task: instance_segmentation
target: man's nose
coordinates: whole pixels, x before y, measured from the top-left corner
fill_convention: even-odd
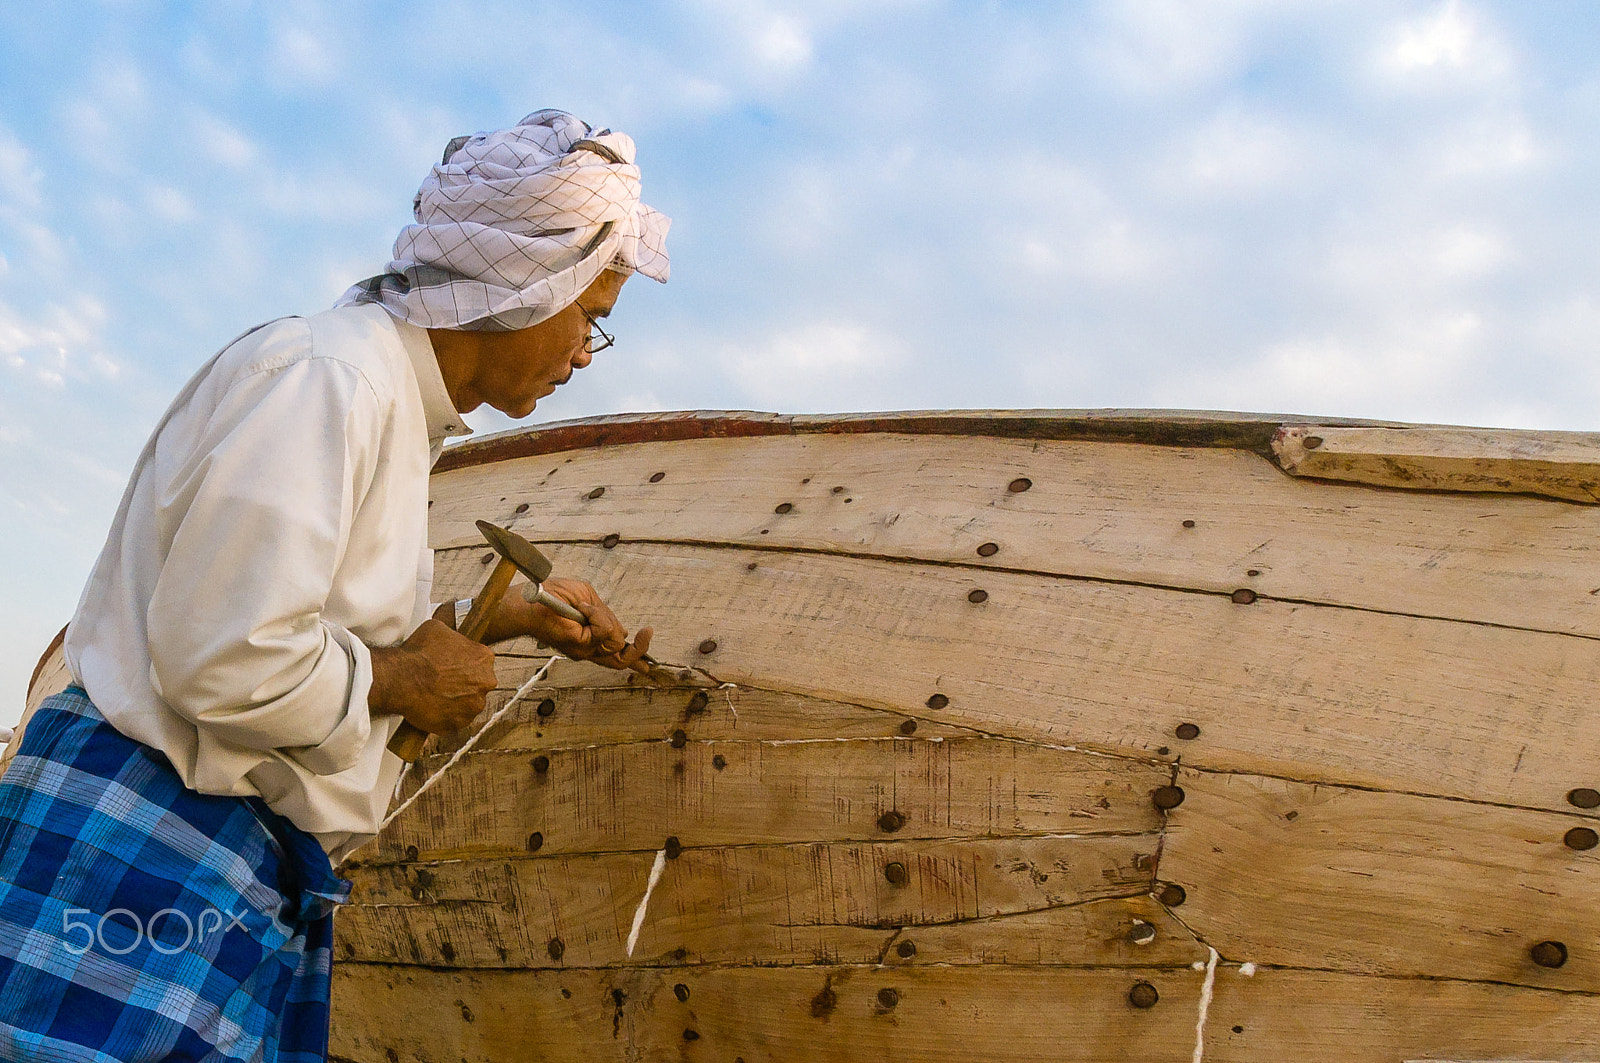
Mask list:
[[[570,363],[574,369],[582,369],[591,364],[593,355],[586,350],[580,348],[576,354],[571,358]]]

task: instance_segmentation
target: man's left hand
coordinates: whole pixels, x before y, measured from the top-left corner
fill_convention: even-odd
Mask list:
[[[648,675],[651,665],[645,660],[652,635],[652,628],[640,628],[630,643],[627,631],[590,584],[580,580],[551,577],[542,585],[549,594],[570,604],[587,618],[585,625],[566,619],[543,606],[525,601],[522,596],[522,583],[514,586],[507,592],[489,629],[486,641],[495,642],[521,636],[530,636],[572,659],[588,661],[613,669],[631,669]]]

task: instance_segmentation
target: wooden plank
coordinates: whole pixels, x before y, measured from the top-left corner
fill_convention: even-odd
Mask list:
[[[1600,996],[1492,984],[1428,979],[1379,978],[1315,971],[1258,969],[1253,978],[1241,977],[1236,967],[1218,968],[1214,1000],[1209,1011],[1204,1059],[1209,1063],[1390,1063],[1406,1060],[1600,1060]]]
[[[548,683],[531,692],[478,740],[474,748],[528,748],[670,738],[677,729],[696,741],[743,741],[904,737],[913,733],[918,739],[976,737],[973,730],[926,719],[930,712],[900,713],[780,692],[751,689],[708,690],[689,687],[657,687],[626,684],[627,673],[606,671],[590,665],[559,662]],[[502,707],[515,688],[502,688],[491,695],[484,715],[458,733],[441,738],[436,751],[449,754],[461,746],[490,714]],[[499,657],[496,664],[509,679],[524,679],[543,662]],[[563,682],[617,681],[615,686],[567,686]],[[419,770],[432,771],[431,762]]]
[[[685,957],[699,963],[783,964],[880,960],[898,928],[962,922],[1147,893],[1152,886],[1158,837],[1154,835],[918,841],[688,849],[669,861],[651,899],[633,960],[652,964]],[[654,852],[393,865],[355,870],[353,900],[338,916],[340,958],[450,966],[602,966],[627,962],[625,944],[656,854]],[[888,881],[884,868],[898,861],[908,874],[902,886]]]
[[[38,661],[31,676],[23,712],[15,728],[12,741],[0,745],[0,776],[2,776],[20,746],[26,727],[42,701],[66,688],[73,680],[65,661],[63,646],[66,628],[62,627]]]
[[[1159,875],[1188,893],[1178,914],[1193,931],[1231,960],[1366,973],[1469,979],[1600,993],[1600,855],[1568,849],[1563,840],[1567,830],[1586,822],[1582,817],[1234,775],[1221,776],[1184,770],[1178,777],[1186,798],[1170,815]],[[1570,952],[1565,966],[1550,970],[1532,962],[1530,948],[1545,939],[1562,942]]]
[[[1526,497],[1383,492],[1360,486],[1296,480],[1256,454],[1237,450],[1135,446],[1109,443],[873,435],[711,440],[612,447],[434,475],[431,538],[440,547],[481,543],[472,521],[491,519],[541,541],[685,541],[845,553],[1075,576],[1226,593],[1245,587],[1263,596],[1599,636],[1600,511]],[[1020,477],[1032,483],[1025,492],[1007,490]]]
[[[527,854],[531,832],[539,832],[539,851],[557,853],[629,850],[655,852],[672,836],[685,846],[877,839],[892,834],[907,838],[994,836],[1028,833],[1151,832],[1161,823],[1149,795],[1171,777],[1165,766],[1056,750],[995,738],[932,740],[906,738],[758,742],[685,739],[681,748],[664,736],[651,742],[475,752],[457,764],[361,853],[364,862]],[[445,761],[442,756],[427,759],[403,791],[406,795]]]
[[[398,1059],[501,1063],[509,1059],[550,1058],[577,1063],[677,1059],[756,1063],[857,1063],[866,1059],[898,1063],[983,1060],[987,1063],[1190,1063],[1200,976],[1192,971],[945,968],[634,968],[599,971],[499,971],[447,972],[377,965],[335,964],[331,1058],[369,1063]],[[1161,1000],[1144,1011],[1128,1005],[1129,987],[1144,979],[1157,986]],[[883,990],[893,990],[892,1008],[879,1000]]]
[[[1273,438],[1272,449],[1284,468],[1295,475],[1399,488],[1455,491],[1523,493],[1586,503],[1600,502],[1600,437],[1587,433],[1474,429],[1368,428],[1299,425],[1280,428]]]
[[[654,652],[665,662],[696,662],[720,679],[928,716],[992,733],[1147,755],[1164,747],[1196,766],[1561,810],[1573,788],[1600,787],[1600,767],[1572,752],[1600,745],[1600,716],[1590,710],[1600,676],[1600,643],[1590,639],[1262,599],[1246,606],[1218,596],[1027,575],[810,555],[650,545],[603,548],[554,544],[548,550],[561,570],[592,581],[631,622],[660,624]],[[439,557],[440,583],[451,589],[472,558],[446,552]],[[1195,741],[1174,738],[1181,722],[1199,726]],[[975,588],[989,595],[981,604],[968,600]],[[933,694],[949,702],[929,713]]]

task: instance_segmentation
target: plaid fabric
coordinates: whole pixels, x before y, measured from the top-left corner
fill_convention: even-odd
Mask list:
[[[538,324],[568,306],[607,268],[640,273],[665,283],[671,270],[664,243],[671,220],[641,202],[640,169],[634,164],[635,144],[628,135],[607,129],[596,131],[574,116],[555,109],[530,113],[513,128],[453,139],[413,200],[416,223],[400,231],[387,272],[350,287],[337,304],[379,303],[395,316],[424,328],[512,331]]]
[[[187,789],[162,755],[121,735],[107,723],[81,689],[74,687],[44,702],[26,727],[20,750],[0,783],[0,1060],[94,1063],[145,1061],[250,1061],[306,1063],[326,1060],[333,908],[347,897],[349,884],[335,876],[319,843],[255,799],[208,796]]]

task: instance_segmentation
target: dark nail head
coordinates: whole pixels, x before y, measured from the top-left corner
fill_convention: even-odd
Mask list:
[[[649,481],[651,483],[660,483],[665,477],[665,472],[657,472],[650,476]]]
[[[1568,954],[1566,947],[1563,943],[1555,941],[1542,941],[1533,946],[1530,950],[1530,956],[1534,963],[1542,967],[1552,969],[1560,968],[1567,962]]]
[[[927,707],[934,709],[944,709],[949,703],[949,698],[941,693],[935,693],[928,698],[926,702]]]
[[[715,769],[719,771],[724,769],[727,765],[727,761],[724,755],[718,754],[713,756],[712,760],[712,764]]]
[[[683,1039],[690,1042],[698,1040],[701,1035],[693,1029],[685,1029],[683,1032]]]
[[[1186,519],[1182,521],[1182,526],[1186,529],[1192,529],[1196,527],[1196,522],[1191,519]]]
[[[1166,811],[1177,808],[1185,800],[1185,793],[1181,787],[1170,785],[1157,788],[1152,793],[1152,800],[1156,808]]]
[[[915,956],[917,952],[917,947],[912,941],[901,941],[896,948],[896,952],[899,957],[908,959]]]
[[[553,961],[560,962],[564,954],[565,948],[564,943],[558,936],[549,940],[547,944],[547,953]]]
[[[674,836],[667,838],[664,844],[665,853],[668,859],[676,859],[681,855],[683,848],[678,838]]]
[[[606,549],[614,549],[620,542],[620,535],[613,533],[605,536],[602,540],[601,546]]]
[[[905,826],[906,818],[904,814],[896,810],[885,811],[879,818],[877,824],[882,831],[891,833],[899,830]]]
[[[587,497],[592,500],[600,498],[605,492],[605,487],[601,486],[595,488],[588,492]]]
[[[1163,886],[1157,895],[1158,901],[1164,906],[1169,908],[1178,907],[1184,904],[1186,900],[1186,891],[1182,886],[1175,884],[1168,884]]]
[[[967,596],[968,601],[975,604],[985,602],[989,597],[986,591],[979,589],[973,589]]]
[[[1564,843],[1568,848],[1578,851],[1585,851],[1594,849],[1600,842],[1600,835],[1595,830],[1585,827],[1576,827],[1567,831],[1564,837]]]
[[[689,999],[690,992],[687,986],[682,983],[674,984],[673,990],[674,994],[678,1001],[685,1002]]]
[[[842,494],[846,489],[842,486],[835,486],[831,489],[831,493],[836,494]]]
[[[681,729],[675,729],[671,734],[669,742],[672,748],[677,749],[685,748],[686,742],[686,732]]]
[[[905,735],[911,735],[915,733],[918,728],[918,722],[913,719],[907,719],[900,724],[899,731]]]
[[[893,1008],[899,1003],[899,993],[893,988],[886,987],[879,990],[877,994],[877,1000],[880,1006],[886,1009]]]
[[[788,502],[778,504],[773,511],[778,514],[787,514],[791,512],[793,508],[793,504]]]
[[[1260,570],[1256,569],[1248,569],[1247,572],[1247,576],[1252,577],[1256,577],[1260,575]]]
[[[1570,791],[1567,796],[1569,803],[1578,808],[1589,809],[1600,807],[1600,792],[1590,788],[1578,788]]]
[[[553,715],[556,707],[554,699],[546,698],[539,703],[536,710],[537,715],[542,718],[546,718]]]
[[[884,875],[887,881],[896,886],[904,886],[908,880],[908,873],[903,863],[897,862],[891,862],[885,866]]]
[[[1159,1002],[1159,994],[1156,988],[1151,983],[1142,981],[1134,984],[1130,989],[1128,995],[1129,1002],[1134,1008],[1147,1009],[1154,1007]]]
[[[696,691],[691,697],[686,707],[686,711],[691,714],[703,712],[706,708],[709,702],[709,696],[703,691]]]
[[[1231,593],[1231,601],[1236,604],[1246,605],[1252,604],[1256,601],[1258,596],[1253,590],[1246,588],[1241,588]]]
[[[528,851],[533,852],[539,851],[542,847],[544,843],[542,832],[536,831],[529,834],[526,844]]]
[[[410,861],[416,861],[419,857],[419,850],[417,846],[413,845],[408,845],[405,849],[405,858]]]
[[[998,553],[999,549],[998,544],[991,542],[987,542],[980,545],[976,551],[979,556],[986,557],[991,557]]]
[[[532,762],[532,766],[535,772],[542,774],[548,771],[550,764],[549,756],[541,754],[535,757]]]
[[[515,509],[515,513],[520,514],[526,513],[530,508],[530,504],[525,502],[518,505]]]
[[[1033,485],[1030,479],[1024,477],[1015,479],[1009,483],[1007,488],[1010,493],[1021,493],[1030,489]]]
[[[698,647],[698,652],[704,655],[708,655],[716,651],[718,647],[718,642],[713,639],[706,639],[701,642]]]
[[[1320,448],[1324,441],[1322,437],[1313,435],[1309,435],[1304,438],[1303,444],[1306,449],[1311,450]]]
[[[485,565],[491,564],[496,559],[496,554],[492,551],[485,554],[480,558],[480,564]]]
[[[1198,738],[1201,732],[1199,727],[1192,723],[1181,723],[1175,730],[1175,736],[1181,740],[1190,741]]]

